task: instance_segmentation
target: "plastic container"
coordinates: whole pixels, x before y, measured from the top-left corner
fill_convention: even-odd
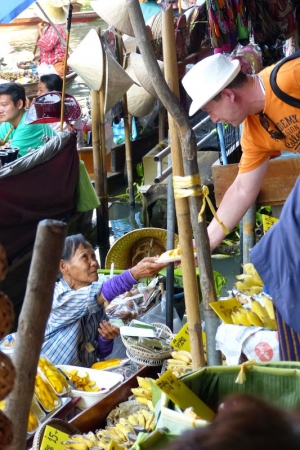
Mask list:
[[[58,371],[58,370],[51,362],[48,358],[43,355],[39,358],[38,371],[41,372],[50,384],[55,392],[58,396],[62,396],[68,393],[69,389],[69,386],[67,381],[62,373]]]
[[[79,390],[71,389],[70,394],[71,397],[81,397],[81,400],[77,403],[76,407],[83,410],[87,408],[96,403],[109,394],[112,389],[120,385],[123,381],[123,375],[112,372],[106,371],[101,371],[93,369],[79,367],[75,366],[67,365],[57,365],[57,367],[64,371],[66,374],[73,370],[78,370],[78,376],[83,375],[87,372],[89,376],[90,381],[95,381],[97,386],[102,390],[98,392],[87,392]]]
[[[37,398],[39,402],[42,407],[46,412],[50,412],[59,407],[61,404],[60,398],[58,396],[55,392],[51,385],[41,371],[39,368],[36,377],[34,391]]]
[[[46,416],[46,414],[40,406],[38,400],[36,396],[34,395],[31,403],[30,410],[30,414],[31,414],[35,417],[37,424],[37,425],[35,428],[31,429],[27,429],[27,432],[29,436],[35,433],[35,432],[43,420]],[[29,420],[30,422],[30,417]],[[28,425],[29,427],[29,422]]]

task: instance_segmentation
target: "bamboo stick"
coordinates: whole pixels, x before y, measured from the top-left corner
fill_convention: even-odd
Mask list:
[[[125,147],[126,163],[128,183],[129,195],[129,203],[130,207],[135,208],[135,200],[133,182],[133,178],[132,155],[132,148],[130,138],[130,120],[128,112],[127,99],[126,92],[122,98],[122,102],[124,118]],[[123,46],[121,37],[117,36],[116,38],[117,42],[117,46],[119,59],[119,63],[122,67],[123,63]]]
[[[182,257],[181,261],[182,267],[183,281],[185,288],[186,309],[191,347],[193,369],[205,366],[204,352],[202,340],[202,335],[200,311],[194,257],[192,245],[192,233],[189,207],[187,198],[183,198],[179,199],[175,197],[175,203],[178,226],[180,244],[182,251]],[[174,37],[174,28],[173,11],[171,7],[167,13],[162,15],[162,29],[163,51],[164,69],[165,79],[172,92],[179,98],[179,91],[177,65]],[[169,131],[171,148],[173,176],[184,176],[183,162],[182,158],[180,141],[178,135],[175,123],[170,113],[168,112]]]
[[[129,8],[129,12],[138,46],[140,50],[147,70],[152,80],[155,90],[165,107],[172,116],[175,122],[181,145],[185,176],[198,174],[200,179],[197,159],[197,152],[196,139],[187,114],[175,95],[171,92],[165,81],[157,63],[156,58],[146,32],[145,26],[142,20],[142,15],[139,6],[138,0],[126,0],[126,4]],[[197,255],[200,274],[200,278],[201,288],[204,306],[204,313],[206,328],[208,363],[209,365],[221,363],[221,354],[215,350],[215,335],[219,320],[208,303],[216,301],[216,297],[210,251],[210,247],[205,219],[198,224],[198,214],[202,206],[203,198],[198,196],[189,198],[190,209],[193,231],[197,249]],[[162,11],[162,15],[168,14],[169,5],[167,9]],[[190,283],[187,279],[185,283]],[[194,187],[202,187],[198,185]]]
[[[61,104],[61,114],[60,129],[61,133],[63,131],[64,115],[64,107],[65,107],[64,103],[66,86],[66,75],[67,63],[69,46],[70,34],[71,27],[72,13],[73,6],[70,2],[69,7],[67,22],[67,33],[66,48],[64,60],[63,79],[62,93]]]
[[[16,371],[16,377],[13,389],[6,400],[5,413],[12,422],[14,429],[14,435],[10,450],[26,450],[26,441],[29,410],[33,395],[38,361],[44,339],[45,328],[51,310],[54,287],[64,243],[67,227],[65,223],[52,220],[44,220],[39,223],[36,236],[25,296],[18,322],[18,337],[12,358]]]

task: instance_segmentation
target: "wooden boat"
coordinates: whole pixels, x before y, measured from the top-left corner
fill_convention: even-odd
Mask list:
[[[34,81],[36,82],[28,83],[24,84],[23,86],[25,87],[26,97],[31,98],[35,97],[37,95],[38,85],[38,81]],[[77,76],[77,73],[75,72],[71,72],[70,74],[66,75],[66,87],[70,87],[73,82]]]

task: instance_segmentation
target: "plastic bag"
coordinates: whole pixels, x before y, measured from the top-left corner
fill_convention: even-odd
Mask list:
[[[135,318],[138,318],[139,314],[139,309],[136,301],[143,296],[139,295],[134,297],[129,296],[125,297],[123,295],[117,297],[113,300],[110,303],[107,307],[105,311],[106,315],[110,318],[121,318],[125,324]]]
[[[166,324],[166,292],[162,296],[161,301],[157,305],[150,309],[144,314],[140,316],[139,320],[145,323],[161,323]],[[176,334],[179,332],[182,327],[182,323],[177,312],[173,306],[173,333]]]

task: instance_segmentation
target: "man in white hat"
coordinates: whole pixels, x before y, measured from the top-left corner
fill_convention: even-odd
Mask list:
[[[270,159],[281,155],[281,151],[286,151],[298,153],[300,149],[300,110],[279,99],[272,89],[270,83],[270,75],[274,66],[268,67],[255,75],[247,75],[240,71],[240,62],[236,60],[231,61],[221,53],[208,57],[196,64],[183,78],[182,83],[192,100],[189,112],[190,116],[200,109],[208,113],[213,122],[227,123],[237,126],[243,123],[241,143],[243,153],[239,166],[239,172],[236,178],[225,194],[219,207],[218,214],[219,218],[230,231],[240,221],[248,209],[255,201],[260,189]],[[298,99],[300,98],[300,59],[288,60],[277,72],[277,84],[282,91]],[[218,246],[225,236],[222,228],[214,218],[208,228],[211,250]]]
[[[63,77],[64,62],[66,50],[66,47],[63,41],[66,39],[66,33],[64,29],[61,25],[66,22],[68,11],[63,0],[40,0],[39,2],[45,14],[43,14],[39,7],[35,5],[35,13],[43,20],[38,25],[38,32],[39,38],[36,45],[40,47],[40,63],[44,63],[48,65],[53,65],[54,68],[59,76]],[[55,25],[55,29],[49,22],[49,19]]]

